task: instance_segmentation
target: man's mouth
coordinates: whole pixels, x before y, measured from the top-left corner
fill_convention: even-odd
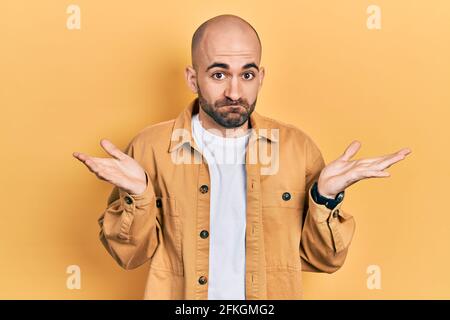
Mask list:
[[[221,106],[230,110],[228,111],[230,112],[238,112],[242,109],[246,109],[243,106],[239,105],[224,105],[226,106]]]

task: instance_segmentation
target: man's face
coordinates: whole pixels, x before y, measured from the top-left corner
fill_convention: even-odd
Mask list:
[[[216,58],[217,62],[213,62],[204,69],[198,70],[197,82],[199,101],[201,108],[220,125],[227,128],[233,128],[242,126],[248,119],[250,115],[255,109],[259,87],[259,83],[258,79],[259,75],[258,67],[250,57],[221,56]]]
[[[198,61],[195,72],[195,80],[200,106],[214,121],[223,127],[228,128],[240,127],[247,121],[254,110],[264,74],[264,70],[259,68],[260,53],[258,44],[255,42],[254,35],[236,35],[231,32],[219,34],[205,34],[203,44],[199,47]]]

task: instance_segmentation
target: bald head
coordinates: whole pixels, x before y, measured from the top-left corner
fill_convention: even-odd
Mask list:
[[[232,53],[245,51],[252,52],[257,56],[258,65],[260,61],[262,48],[260,39],[255,29],[245,20],[235,15],[219,15],[208,20],[201,24],[194,33],[192,39],[191,48],[192,66],[197,69],[201,61],[206,60],[215,51]]]

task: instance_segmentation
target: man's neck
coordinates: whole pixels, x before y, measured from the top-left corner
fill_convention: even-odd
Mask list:
[[[212,130],[212,134],[216,130],[220,132],[223,137],[234,138],[246,135],[249,127],[248,124],[248,120],[242,125],[240,127],[232,128],[227,128],[220,125],[212,118],[205,112],[204,112],[202,108],[199,108],[199,120],[202,126],[206,130]]]

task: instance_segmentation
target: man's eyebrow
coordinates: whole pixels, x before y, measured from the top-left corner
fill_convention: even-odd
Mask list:
[[[206,71],[210,70],[211,69],[216,67],[221,68],[228,70],[230,68],[228,64],[225,63],[215,62],[214,63],[207,67]],[[242,68],[243,69],[255,68],[256,69],[259,71],[259,67],[254,63],[247,63],[249,64],[245,64]]]
[[[206,71],[207,71],[212,68],[219,67],[217,68],[229,69],[229,65],[225,63],[214,62],[214,63],[207,67]]]
[[[253,68],[257,69],[259,72],[259,67],[254,63],[249,63],[245,65],[244,65],[242,69],[246,69]]]

